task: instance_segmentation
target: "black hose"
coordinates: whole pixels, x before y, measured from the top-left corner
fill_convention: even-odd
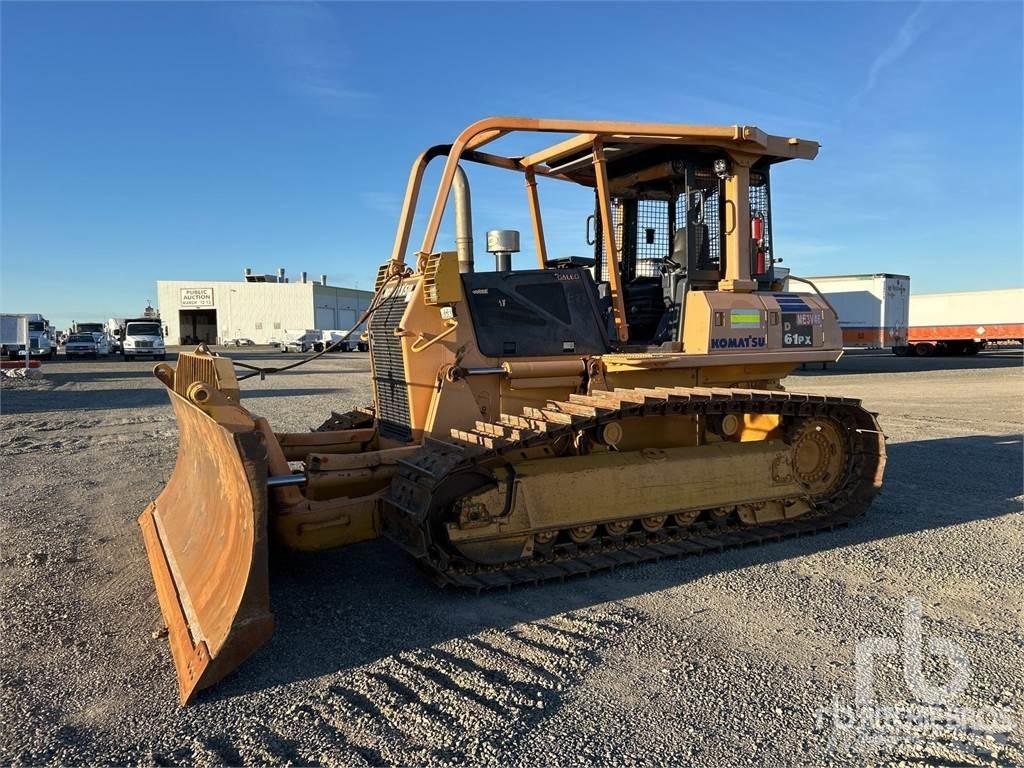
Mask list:
[[[363,325],[377,309],[393,297],[408,274],[408,270],[390,275],[381,286],[370,305],[349,331],[341,338],[327,346],[321,351],[312,355],[285,366],[277,367],[262,367],[250,365],[236,360],[231,360],[234,366],[252,371],[247,374],[238,377],[237,381],[243,381],[249,378],[259,375],[262,381],[269,374],[280,373],[296,368],[312,361],[332,351],[347,340],[359,326]],[[382,298],[388,284],[397,278],[397,282],[387,298]]]

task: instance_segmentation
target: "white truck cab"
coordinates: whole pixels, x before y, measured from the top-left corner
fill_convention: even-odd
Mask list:
[[[122,352],[123,358],[127,361],[133,360],[138,356],[151,356],[157,360],[166,360],[166,349],[160,319],[144,318],[126,320],[123,327]]]

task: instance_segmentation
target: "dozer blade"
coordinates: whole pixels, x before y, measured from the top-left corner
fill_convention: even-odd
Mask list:
[[[187,704],[197,692],[223,678],[270,638],[274,624],[269,608],[267,533],[267,456],[250,415],[236,404],[209,410],[217,415],[216,419],[168,386],[168,391],[176,416],[179,433],[179,448],[174,473],[155,501],[148,506],[139,519],[177,673],[181,704]]]

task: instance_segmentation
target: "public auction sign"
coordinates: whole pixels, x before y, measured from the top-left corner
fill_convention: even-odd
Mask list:
[[[210,307],[214,306],[214,294],[212,288],[182,288],[180,291],[180,306],[185,307]]]

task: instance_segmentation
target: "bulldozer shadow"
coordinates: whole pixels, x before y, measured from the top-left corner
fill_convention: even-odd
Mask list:
[[[384,661],[415,670],[457,695],[475,696],[459,682],[465,675],[480,674],[489,680],[504,674],[480,660],[491,654],[517,655],[487,639],[501,632],[516,637],[520,648],[534,649],[514,660],[531,667],[533,675],[556,674],[559,658],[568,653],[597,657],[614,636],[585,636],[572,628],[573,621],[589,622],[585,609],[602,604],[602,620],[614,635],[617,621],[624,627],[638,611],[619,601],[680,586],[716,574],[774,563],[905,535],[1020,512],[1022,445],[1020,434],[945,438],[889,444],[886,486],[865,516],[844,529],[765,545],[688,558],[646,563],[568,580],[481,594],[437,589],[419,574],[415,563],[386,541],[375,541],[325,553],[279,555],[272,558],[271,600],[277,626],[272,641],[235,673],[198,699],[211,701],[366,667]],[[340,684],[329,686],[356,703],[365,698]],[[404,684],[391,677],[390,691],[399,696],[411,695]],[[479,647],[482,655],[452,654],[450,640],[466,651]],[[435,660],[444,673],[426,671]],[[551,670],[537,658],[551,657]],[[363,671],[369,676],[386,677],[379,671]]]
[[[887,350],[848,350],[838,362],[827,366],[809,365],[794,372],[795,377],[824,377],[840,375],[888,374],[970,370],[985,370],[1009,368],[1020,368],[1024,361],[1020,347],[992,348],[971,356],[938,355],[927,357],[908,356],[900,357]],[[799,388],[794,384],[790,384],[795,391]]]

